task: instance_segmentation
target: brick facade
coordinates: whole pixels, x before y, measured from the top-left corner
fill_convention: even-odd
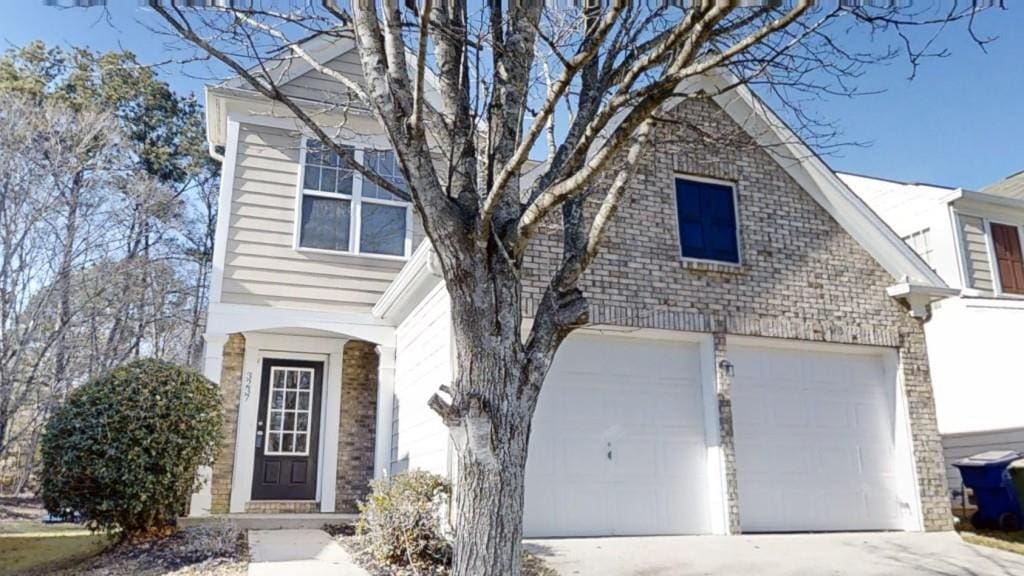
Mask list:
[[[927,530],[951,529],[940,439],[938,435],[922,325],[884,291],[896,280],[886,271],[762,149],[747,136],[711,101],[693,100],[665,114],[678,122],[661,124],[651,147],[629,185],[631,191],[609,231],[600,256],[587,273],[583,285],[591,304],[591,323],[715,333],[716,357],[726,357],[729,334],[883,346],[900,349],[924,521]],[[736,185],[741,261],[739,266],[684,262],[679,258],[673,177],[687,174],[730,181]],[[524,304],[530,316],[562,251],[557,226],[548,226],[532,245],[524,278]],[[721,429],[726,458],[730,526],[739,526],[728,379],[720,378]]]
[[[211,487],[211,513],[222,514],[229,511],[234,458],[239,401],[242,378],[245,347],[245,337],[241,334],[230,334],[223,348],[223,359],[219,386],[222,393],[223,419],[222,435],[216,459],[212,468]]]
[[[365,498],[369,491],[369,482],[373,478],[374,463],[378,371],[378,356],[374,344],[362,341],[350,341],[344,345],[342,367],[342,391],[339,433],[337,487],[335,510],[339,512],[353,513],[358,511],[357,503]]]

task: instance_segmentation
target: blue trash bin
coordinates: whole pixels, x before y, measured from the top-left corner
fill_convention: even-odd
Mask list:
[[[1021,525],[1022,511],[1011,476],[1008,469],[1009,464],[1021,457],[1021,453],[1010,451],[989,451],[956,461],[953,465],[960,471],[964,486],[972,490],[978,510],[971,519],[971,524],[978,528],[997,528],[1010,531],[1020,530]]]

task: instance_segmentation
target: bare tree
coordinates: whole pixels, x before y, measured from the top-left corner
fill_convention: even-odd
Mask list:
[[[39,436],[40,424],[68,389],[72,354],[68,331],[83,299],[75,296],[72,278],[77,268],[83,266],[105,230],[94,216],[100,205],[96,197],[106,185],[105,175],[117,158],[117,139],[109,130],[110,117],[101,113],[75,113],[59,106],[44,106],[16,97],[4,97],[0,103],[0,228],[0,327],[0,457],[11,444],[28,437],[29,454]]]
[[[355,0],[346,8],[331,0],[312,4],[256,1],[198,10],[183,7],[186,3],[150,2],[171,31],[245,80],[252,91],[279,103],[368,180],[412,202],[440,262],[450,297],[458,366],[456,379],[430,400],[448,427],[457,452],[454,575],[519,575],[524,476],[531,421],[546,374],[563,339],[588,321],[588,302],[579,282],[599,253],[603,239],[628,190],[627,183],[650,142],[665,105],[712,97],[746,84],[787,107],[806,136],[822,135],[823,126],[803,112],[794,95],[855,94],[854,81],[865,66],[904,53],[914,66],[929,54],[930,34],[957,20],[972,26],[977,8],[973,3],[921,8],[826,5],[803,0],[742,8],[738,2],[708,1],[649,3],[615,0],[569,3],[438,0]],[[409,189],[400,189],[356,161],[350,150],[332,138],[339,128],[316,123],[317,112],[343,113],[355,107],[371,111],[383,127],[405,173]],[[559,229],[561,254],[526,325],[523,288],[528,249],[544,223]],[[365,82],[360,84],[315,60],[306,48],[312,38],[355,41]],[[294,99],[280,88],[284,73],[300,62],[337,81],[318,104]],[[844,40],[847,35],[873,35],[871,52],[853,50]],[[546,162],[525,172],[531,152],[546,148]]]

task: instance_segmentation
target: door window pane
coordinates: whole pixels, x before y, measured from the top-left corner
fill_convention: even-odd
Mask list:
[[[270,394],[272,399],[267,408],[267,442],[263,452],[268,455],[304,455],[308,453],[308,435],[313,424],[311,398],[313,370],[305,368],[291,368],[274,366],[272,370],[270,381]],[[298,389],[304,382],[306,386],[305,390]]]
[[[405,252],[406,216],[407,212],[406,208],[402,207],[369,203],[363,203],[362,210],[360,236],[360,251],[366,253],[395,255],[402,256]]]
[[[351,219],[351,201],[313,196],[304,196],[302,204],[302,222],[300,234],[300,245],[304,247],[342,251],[348,251]]]

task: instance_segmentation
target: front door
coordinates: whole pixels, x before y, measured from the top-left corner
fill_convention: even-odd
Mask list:
[[[252,500],[315,500],[318,463],[318,452],[323,374],[323,363],[280,359],[264,359],[260,391],[252,493]]]

